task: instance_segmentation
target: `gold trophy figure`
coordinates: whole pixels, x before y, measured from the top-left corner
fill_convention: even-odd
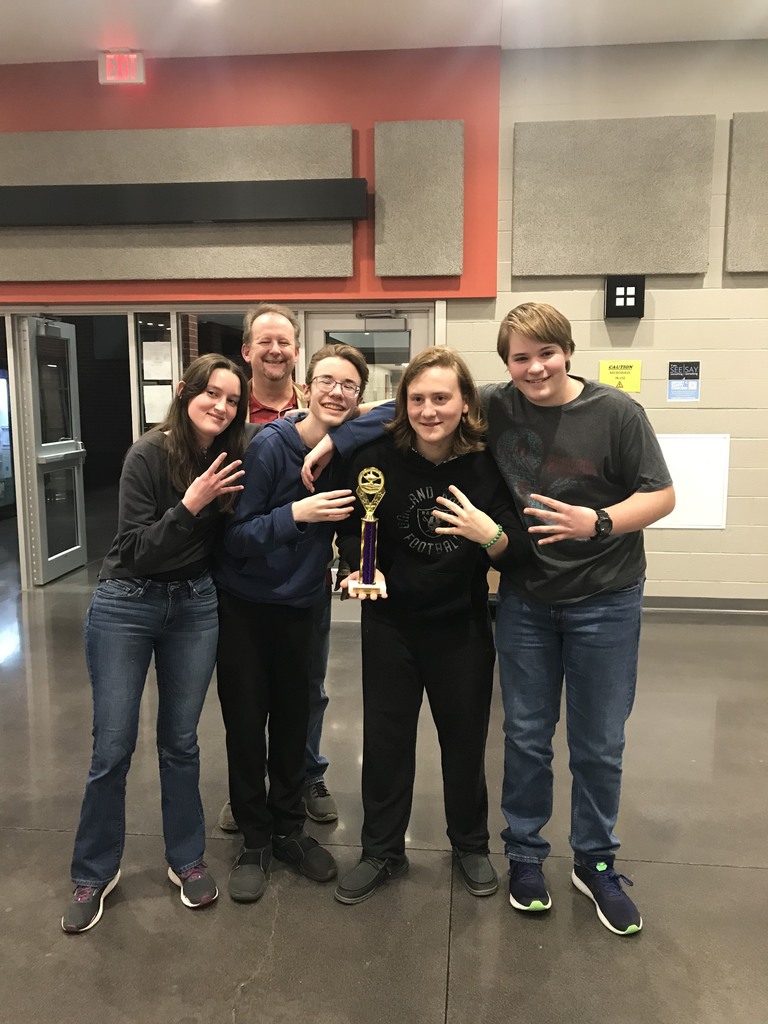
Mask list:
[[[350,581],[347,588],[351,597],[360,594],[371,594],[384,595],[386,591],[386,583],[375,581],[378,521],[373,514],[384,496],[384,476],[381,470],[375,467],[367,467],[359,473],[356,493],[365,511],[365,515],[361,521],[361,538],[360,577],[358,581]]]

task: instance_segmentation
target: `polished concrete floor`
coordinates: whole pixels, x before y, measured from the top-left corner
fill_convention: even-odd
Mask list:
[[[226,795],[224,744],[215,691],[212,687],[201,725],[203,802],[209,823],[208,860],[223,889],[217,904],[196,913],[183,907],[164,870],[153,733],[154,693],[148,686],[128,794],[128,835],[121,879],[98,926],[82,936],[64,936],[58,922],[70,889],[68,866],[90,748],[90,697],[81,648],[80,625],[98,569],[97,562],[42,590],[20,594],[13,538],[7,524],[0,525],[0,1022],[13,1024],[305,1024],[506,1024],[512,1020],[537,1024],[764,1024],[768,1013],[766,914],[768,901],[768,629],[765,618],[647,614],[643,635],[638,700],[630,725],[619,833],[624,843],[621,870],[632,878],[646,925],[638,936],[621,939],[608,932],[569,881],[567,757],[558,736],[556,810],[548,832],[555,848],[546,870],[555,905],[548,915],[527,917],[511,910],[503,884],[495,897],[477,900],[465,892],[452,869],[443,817],[438,754],[431,721],[422,719],[416,792],[409,836],[411,872],[358,907],[340,906],[326,888],[276,866],[268,893],[258,905],[235,905],[226,896],[226,877],[239,841],[218,831],[215,818]],[[327,780],[340,805],[339,823],[310,828],[332,848],[342,871],[356,863],[361,819],[359,788],[361,733],[358,632],[352,602],[335,606],[324,750],[332,761]],[[494,864],[503,875],[498,809],[502,755],[501,716],[496,695],[487,757]]]

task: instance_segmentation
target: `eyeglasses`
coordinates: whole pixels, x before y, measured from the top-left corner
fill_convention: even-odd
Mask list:
[[[321,375],[313,378],[310,383],[317,385],[320,390],[327,392],[332,392],[335,387],[339,386],[344,394],[350,397],[356,397],[360,392],[361,388],[351,381],[339,381],[329,375]]]

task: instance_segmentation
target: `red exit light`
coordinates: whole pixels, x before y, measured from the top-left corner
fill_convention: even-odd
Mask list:
[[[99,84],[145,84],[145,74],[144,55],[139,51],[115,50],[113,51],[102,51],[99,55]]]

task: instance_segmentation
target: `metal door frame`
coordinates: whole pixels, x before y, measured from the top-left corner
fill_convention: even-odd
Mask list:
[[[387,330],[387,324],[417,320],[417,329],[411,340],[410,358],[424,348],[445,344],[445,300],[412,301],[399,303],[370,303],[358,302],[318,305],[308,303],[300,305],[304,343],[302,347],[296,377],[303,381],[307,366],[312,355],[324,341],[316,332],[328,329],[347,330]]]
[[[17,506],[21,579],[22,590],[42,585],[86,564],[85,507],[82,468],[85,456],[80,437],[75,329],[70,325],[38,316],[12,316],[13,343],[9,347],[12,419],[16,426],[12,437],[17,482]],[[47,324],[68,342],[68,379],[72,438],[43,444],[40,411],[38,365],[34,357],[35,341]],[[74,546],[49,557],[45,497],[43,476],[53,468],[74,469],[75,511],[77,542]]]

